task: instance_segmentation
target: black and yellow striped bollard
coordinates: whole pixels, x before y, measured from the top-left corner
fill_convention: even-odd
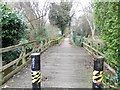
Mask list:
[[[41,78],[40,65],[40,53],[35,53],[31,54],[32,63],[31,68],[32,72],[31,70],[32,78],[32,89],[34,90],[38,90],[39,89],[40,90],[41,88]]]
[[[94,64],[93,77],[93,86],[92,84],[93,89],[98,89],[96,88],[101,89],[102,87],[102,83],[101,85],[103,78],[103,73],[104,61],[104,57],[100,56],[96,56],[94,59]]]

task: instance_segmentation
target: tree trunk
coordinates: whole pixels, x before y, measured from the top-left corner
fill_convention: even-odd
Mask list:
[[[92,35],[92,39],[96,39],[94,38],[95,30],[95,26],[93,25],[92,27],[92,25],[88,18],[86,17],[87,20],[91,30]]]
[[[65,30],[61,30],[61,33],[63,37],[64,31]]]
[[[0,84],[1,86],[3,79],[3,75],[2,77],[3,73],[4,72],[0,72],[0,80]],[[0,54],[0,61],[1,59],[0,64],[0,71],[2,70],[2,54]]]
[[[95,29],[91,30],[92,34],[92,39],[95,39],[94,34],[95,36],[95,30],[93,30]]]

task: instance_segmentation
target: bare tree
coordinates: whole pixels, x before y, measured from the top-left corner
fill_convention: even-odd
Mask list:
[[[33,24],[34,28],[33,29],[34,29],[36,28],[34,27],[38,27],[43,25],[43,22],[45,18],[44,17],[46,16],[49,9],[49,2],[45,2],[43,7],[41,10],[40,7],[39,2],[19,2],[18,5],[19,3],[18,7],[22,9],[24,14],[27,19],[29,23],[34,24],[36,24],[34,25]],[[38,25],[36,26],[35,25],[36,25]]]
[[[40,6],[40,2],[35,2],[32,0],[28,1],[30,2],[17,2],[16,7],[18,9],[23,12],[24,15],[29,24],[28,27],[33,31],[31,33],[33,37],[32,39],[34,39],[34,33],[38,31],[37,30],[41,29],[40,28],[45,26],[45,22],[46,24],[48,17],[47,19],[47,14],[49,10],[49,5],[50,3],[46,1],[43,6]]]
[[[89,5],[87,7],[83,7],[83,11],[86,19],[88,22],[92,35],[92,39],[95,39],[95,36],[94,38],[96,28],[94,22],[93,17],[93,13],[92,2],[89,2]]]
[[[92,39],[95,39],[95,36],[94,38],[96,28],[94,22],[93,17],[93,13],[92,2],[91,1],[87,4],[89,5],[83,6],[81,2],[79,2],[79,3],[82,8],[83,9],[79,11],[82,13],[83,13],[83,15],[79,17],[83,17],[81,18],[84,19],[84,23],[86,21],[88,22],[85,24],[88,24],[92,35]],[[83,22],[83,19],[82,21],[80,22]]]

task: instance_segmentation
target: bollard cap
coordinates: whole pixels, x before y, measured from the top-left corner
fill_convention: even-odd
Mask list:
[[[32,71],[36,71],[40,70],[40,53],[32,53],[31,56],[32,63],[31,61],[32,66],[31,67]]]
[[[41,55],[40,54],[40,53],[32,53],[31,56]]]

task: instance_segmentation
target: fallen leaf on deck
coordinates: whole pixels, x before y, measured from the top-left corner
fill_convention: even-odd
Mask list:
[[[10,80],[10,82],[14,82],[14,80]]]
[[[49,78],[46,77],[42,77],[42,81],[45,81]]]
[[[10,87],[6,85],[1,88],[5,88]]]

